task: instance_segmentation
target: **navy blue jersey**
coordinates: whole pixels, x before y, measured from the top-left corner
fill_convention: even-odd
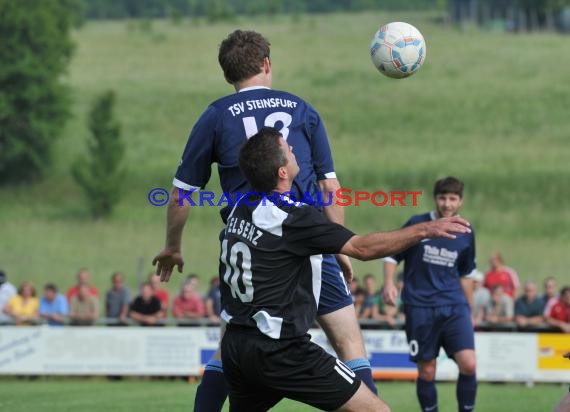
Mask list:
[[[389,262],[398,263],[405,260],[404,275],[404,288],[402,292],[402,300],[405,306],[417,306],[432,307],[467,303],[460,282],[460,277],[470,274],[475,268],[475,242],[473,228],[471,228],[471,233],[458,234],[456,239],[439,238],[433,239],[424,239],[418,244],[394,256],[384,259]],[[411,217],[403,227],[436,219],[436,212],[431,212]]]
[[[173,182],[174,186],[186,190],[194,190],[203,189],[210,179],[212,163],[217,163],[222,191],[234,202],[242,194],[248,192],[250,188],[240,170],[238,162],[240,146],[263,126],[273,127],[279,130],[293,150],[299,166],[300,171],[293,184],[291,197],[301,200],[306,193],[316,200],[318,191],[317,180],[336,177],[329,145],[324,126],[317,111],[297,96],[263,87],[244,88],[239,92],[220,99],[212,103],[201,116],[192,130]],[[222,218],[225,222],[231,208],[227,207],[222,210]]]

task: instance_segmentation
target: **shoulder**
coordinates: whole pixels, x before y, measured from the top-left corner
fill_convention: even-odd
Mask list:
[[[434,212],[429,212],[425,213],[411,216],[406,223],[406,226],[413,225],[419,223],[431,221],[436,219]]]

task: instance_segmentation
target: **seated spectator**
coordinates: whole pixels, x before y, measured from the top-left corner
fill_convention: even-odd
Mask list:
[[[502,255],[498,252],[494,252],[491,256],[490,261],[490,271],[485,274],[484,286],[491,291],[498,285],[502,286],[504,293],[514,299],[517,295],[517,291],[520,285],[517,273],[511,268],[505,265]]]
[[[161,317],[162,308],[160,300],[154,294],[154,292],[150,283],[145,283],[141,285],[140,291],[140,295],[136,297],[130,306],[129,317],[137,322],[142,326],[156,326],[161,324],[162,315]]]
[[[161,304],[161,310],[159,316],[161,318],[166,318],[168,314],[170,302],[169,293],[167,290],[162,288],[161,285],[160,276],[157,276],[154,272],[149,275],[149,283],[153,291],[153,295],[157,297]]]
[[[92,295],[92,291],[87,283],[78,284],[77,294],[72,299],[70,305],[70,312],[69,316],[71,325],[78,326],[89,326],[95,323],[99,316],[99,303],[97,298]]]
[[[4,312],[5,307],[10,299],[18,293],[14,285],[8,282],[6,273],[0,269],[0,325],[12,322],[12,318]]]
[[[378,308],[380,295],[376,287],[376,280],[372,274],[366,274],[363,279],[364,290],[365,294],[364,303],[363,303],[361,312],[359,316],[360,319],[371,319],[373,316],[374,308]]]
[[[515,303],[515,321],[519,327],[543,325],[544,323],[544,319],[543,314],[545,303],[542,298],[538,296],[537,285],[531,281],[525,282],[524,291],[524,295],[518,298]]]
[[[39,308],[39,316],[46,321],[49,326],[61,326],[65,324],[69,311],[69,306],[66,297],[58,292],[56,285],[49,283],[44,286],[44,293],[40,301]]]
[[[484,277],[483,273],[477,270],[475,270],[467,276],[473,280],[473,286],[474,290],[473,295],[473,301],[474,305],[473,310],[472,317],[475,323],[475,326],[479,326],[484,320],[486,316],[488,307],[489,307],[491,299],[490,291],[486,288],[482,284]]]
[[[180,294],[174,301],[173,306],[173,316],[178,320],[191,320],[203,318],[205,314],[205,309],[203,301],[200,295],[196,291],[199,281],[197,275],[191,274],[182,286]]]
[[[363,307],[366,296],[366,292],[361,288],[359,286],[353,294],[353,298],[355,310],[355,312],[358,318],[360,318],[360,316],[363,310]]]
[[[507,324],[513,321],[514,311],[514,306],[512,298],[504,292],[502,285],[496,285],[491,292],[491,299],[487,309],[487,315],[485,319],[486,322],[495,325]]]
[[[77,284],[69,288],[66,294],[68,301],[71,302],[72,300],[78,293],[79,288],[83,285],[87,285],[90,296],[98,297],[98,291],[96,287],[90,285],[90,275],[87,269],[83,268],[78,271],[77,275]]]
[[[549,277],[544,280],[543,287],[544,290],[542,298],[545,303],[543,314],[546,318],[550,313],[553,306],[557,303],[559,298],[556,281],[555,277]]]
[[[31,283],[26,281],[22,283],[17,292],[7,303],[4,309],[4,313],[11,317],[12,321],[19,325],[32,325],[37,323],[39,319],[39,301],[36,295],[35,289]]]
[[[205,302],[205,307],[206,315],[209,319],[211,321],[216,323],[220,322],[221,304],[221,295],[219,285],[219,276],[214,276],[210,281],[210,288],[207,294]]]
[[[108,320],[109,325],[122,325],[126,324],[128,316],[130,300],[131,301],[130,292],[124,284],[123,275],[119,272],[114,272],[111,278],[112,286],[106,294],[105,316]]]
[[[557,303],[554,304],[546,318],[546,322],[550,325],[556,328],[565,333],[570,333],[570,287],[567,286],[562,288],[560,292],[560,296]]]
[[[350,282],[349,285],[349,290],[351,294],[354,298],[354,295],[359,288],[360,290],[360,286],[357,278],[355,277],[353,277]],[[353,300],[354,302],[354,299]]]
[[[396,302],[396,306],[389,304],[385,303],[381,293],[378,293],[378,305],[373,309],[372,318],[381,321],[385,322],[392,326],[395,326],[400,316],[399,313],[398,308],[400,305],[400,299],[398,295]]]

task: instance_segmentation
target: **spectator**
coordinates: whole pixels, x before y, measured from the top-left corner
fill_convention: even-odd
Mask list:
[[[513,321],[514,311],[514,306],[512,298],[504,292],[502,285],[496,285],[491,292],[491,299],[487,309],[486,322],[495,325],[507,324]]]
[[[545,279],[543,286],[544,289],[543,300],[545,304],[543,315],[546,317],[551,313],[552,308],[558,301],[559,297],[557,292],[557,288],[556,279],[553,277],[549,277]]]
[[[161,288],[160,276],[157,276],[154,272],[149,275],[149,282],[151,287],[153,291],[153,295],[157,297],[161,304],[161,310],[159,314],[159,318],[166,318],[168,313],[170,303],[169,292],[165,289]]]
[[[395,326],[397,322],[398,312],[398,306],[400,305],[400,301],[399,296],[396,301],[396,305],[397,306],[385,303],[380,292],[378,294],[378,305],[373,309],[372,318],[381,321],[385,322],[392,326]]]
[[[197,275],[191,274],[182,286],[180,295],[176,297],[173,306],[173,316],[179,320],[189,320],[202,318],[205,314],[205,309],[203,301],[200,295],[196,291],[199,281]]]
[[[517,291],[520,285],[517,273],[511,268],[505,265],[502,255],[498,252],[494,252],[491,256],[490,261],[490,271],[485,274],[484,286],[491,291],[498,285],[502,285],[504,293],[514,299],[517,295]]]
[[[12,318],[4,312],[5,307],[10,299],[18,293],[14,285],[8,282],[6,273],[0,269],[0,325],[12,322]]]
[[[363,310],[364,300],[365,302],[366,293],[363,288],[358,287],[352,295],[353,295],[356,316],[360,318],[360,314],[361,314]]]
[[[126,324],[128,316],[130,300],[130,292],[124,284],[124,280],[123,275],[119,272],[114,272],[111,278],[112,284],[111,289],[106,294],[105,315],[110,325],[117,325]]]
[[[359,288],[360,290],[360,286],[357,278],[355,277],[353,277],[350,282],[349,285],[349,289],[351,294],[354,298],[354,295]]]
[[[98,292],[97,288],[89,284],[90,278],[90,274],[87,269],[83,268],[78,271],[77,275],[77,284],[69,288],[66,294],[68,300],[70,303],[78,293],[79,288],[83,285],[85,285],[88,287],[88,291],[91,296],[98,297]]]
[[[221,304],[221,295],[219,285],[219,276],[213,276],[210,282],[210,288],[207,294],[205,302],[205,307],[206,315],[210,321],[218,323],[220,322]]]
[[[372,274],[366,274],[363,279],[363,283],[365,294],[364,302],[362,308],[359,318],[362,319],[368,319],[373,318],[374,308],[378,308],[380,295],[376,287],[376,280]]]
[[[537,287],[536,283],[529,281],[525,283],[524,290],[524,295],[518,298],[515,303],[515,321],[519,327],[533,326],[545,324],[543,314],[545,303],[542,297],[538,297]]]
[[[491,295],[489,290],[482,285],[484,277],[483,273],[475,269],[469,276],[473,281],[473,290],[474,288],[473,298],[474,304],[472,316],[475,326],[479,326],[483,322],[486,317],[488,308],[490,304],[491,299]]]
[[[99,316],[99,303],[97,298],[92,294],[92,290],[88,284],[89,283],[81,283],[78,285],[77,294],[72,299],[70,305],[70,324],[76,326],[89,326],[95,323]]]
[[[129,317],[137,322],[142,326],[156,326],[160,324],[162,308],[161,302],[157,296],[156,296],[150,283],[145,283],[141,285],[140,291],[140,295],[136,297],[130,306]]]
[[[60,326],[64,325],[69,314],[69,307],[68,302],[65,296],[57,292],[57,288],[53,283],[47,283],[44,288],[44,293],[39,305],[39,316],[46,321],[49,326]]]
[[[22,283],[17,292],[7,303],[4,309],[4,313],[11,317],[14,322],[19,325],[27,325],[36,324],[39,319],[38,317],[39,301],[36,295],[35,289],[31,283],[26,281]]]
[[[570,333],[570,287],[567,286],[562,288],[560,292],[560,296],[557,303],[554,304],[550,312],[546,318],[547,323],[552,326],[566,333]]]

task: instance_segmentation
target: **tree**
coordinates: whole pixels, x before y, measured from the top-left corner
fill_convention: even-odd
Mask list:
[[[120,135],[120,125],[114,117],[115,95],[112,91],[107,91],[97,98],[91,109],[88,120],[88,125],[92,135],[88,143],[89,159],[82,157],[75,162],[72,168],[72,173],[75,179],[84,191],[88,199],[91,215],[96,219],[110,215],[114,207],[120,199],[122,186],[126,172],[121,166],[125,150]]]
[[[68,90],[61,82],[61,76],[65,73],[71,57],[73,49],[70,33],[72,26],[78,22],[74,0],[47,0],[43,1],[27,0],[0,0],[0,103],[0,183],[29,181],[40,177],[49,165],[52,144],[59,135],[69,114]]]

